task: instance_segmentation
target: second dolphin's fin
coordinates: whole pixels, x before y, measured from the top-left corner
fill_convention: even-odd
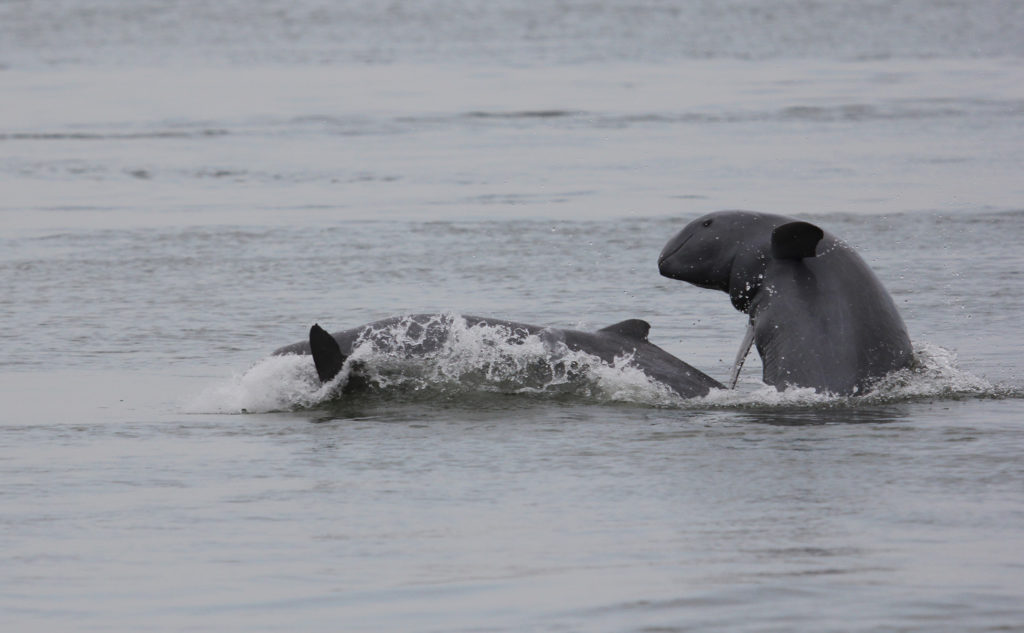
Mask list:
[[[612,333],[645,342],[647,341],[650,328],[650,324],[645,321],[638,319],[628,319],[600,329],[599,331]]]
[[[325,383],[330,381],[341,371],[346,358],[342,353],[336,339],[316,323],[310,329],[309,338],[310,348],[319,379]]]

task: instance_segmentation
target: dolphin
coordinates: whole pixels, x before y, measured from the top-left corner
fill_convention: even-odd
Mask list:
[[[410,358],[424,358],[444,345],[451,335],[455,319],[462,319],[460,325],[466,328],[483,327],[499,328],[509,345],[524,344],[529,336],[537,336],[557,360],[557,349],[564,349],[591,354],[610,366],[618,358],[628,358],[628,363],[684,398],[706,395],[713,388],[725,388],[722,384],[648,341],[649,323],[639,319],[629,319],[592,332],[539,326],[485,317],[430,314],[415,314],[388,318],[330,334],[316,323],[311,327],[308,339],[277,349],[273,355],[295,354],[312,355],[319,379],[324,382],[332,380],[342,369],[346,360],[360,344],[369,343],[392,354]]]
[[[763,381],[781,390],[792,385],[840,395],[864,393],[875,380],[890,372],[912,365],[912,347],[905,325],[890,295],[862,258],[845,242],[812,224],[784,216],[746,211],[717,211],[691,221],[665,245],[658,259],[659,271],[664,276],[728,293],[734,308],[749,315],[748,331],[733,368],[732,387],[752,342],[763,360]]]

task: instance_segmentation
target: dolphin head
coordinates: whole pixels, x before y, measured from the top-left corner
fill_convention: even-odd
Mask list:
[[[698,218],[687,225],[665,245],[659,257],[659,271],[663,276],[688,282],[699,287],[719,290],[729,293],[735,308],[746,312],[753,294],[757,291],[770,253],[773,229],[789,220],[781,216],[745,211],[717,211]]]
[[[741,212],[725,212],[721,211],[705,215],[689,223],[665,245],[658,259],[659,271],[663,276],[691,283],[700,287],[728,291],[732,267],[738,250],[743,243],[746,224]]]

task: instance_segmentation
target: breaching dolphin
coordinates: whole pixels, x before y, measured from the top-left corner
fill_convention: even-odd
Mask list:
[[[734,308],[749,315],[748,333],[738,355],[732,383],[753,341],[763,361],[763,381],[780,389],[793,385],[841,395],[861,393],[875,380],[889,372],[910,366],[913,352],[906,327],[892,299],[868,265],[849,245],[814,225],[784,216],[744,211],[718,211],[693,220],[666,244],[658,259],[660,274],[702,287],[728,292]]]
[[[328,382],[341,371],[346,360],[361,343],[370,342],[392,353],[412,357],[424,357],[437,350],[449,340],[455,319],[461,319],[460,328],[496,327],[506,334],[505,344],[522,344],[531,336],[538,336],[555,355],[560,348],[597,356],[603,363],[612,364],[618,358],[624,358],[649,377],[665,385],[681,396],[687,398],[705,395],[713,388],[724,388],[722,384],[648,341],[649,323],[638,319],[626,320],[593,332],[538,326],[492,318],[430,314],[415,314],[380,320],[351,329],[329,333],[318,325],[311,326],[308,341],[302,341],[277,349],[274,354],[312,354],[320,381]]]

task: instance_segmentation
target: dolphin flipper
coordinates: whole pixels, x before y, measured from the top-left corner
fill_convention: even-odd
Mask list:
[[[772,233],[771,240],[771,248],[773,257],[780,259],[801,259],[815,256],[818,242],[823,238],[824,234],[822,229],[810,223],[799,221],[784,224],[775,228]]]
[[[336,340],[327,332],[316,323],[310,328],[309,339],[310,348],[319,379],[325,383],[333,379],[341,370],[346,358],[342,353]]]
[[[755,338],[755,328],[752,322],[749,322],[745,334],[738,351],[730,374],[729,389],[735,389],[738,381],[739,375],[744,363],[745,359],[749,353]]]

